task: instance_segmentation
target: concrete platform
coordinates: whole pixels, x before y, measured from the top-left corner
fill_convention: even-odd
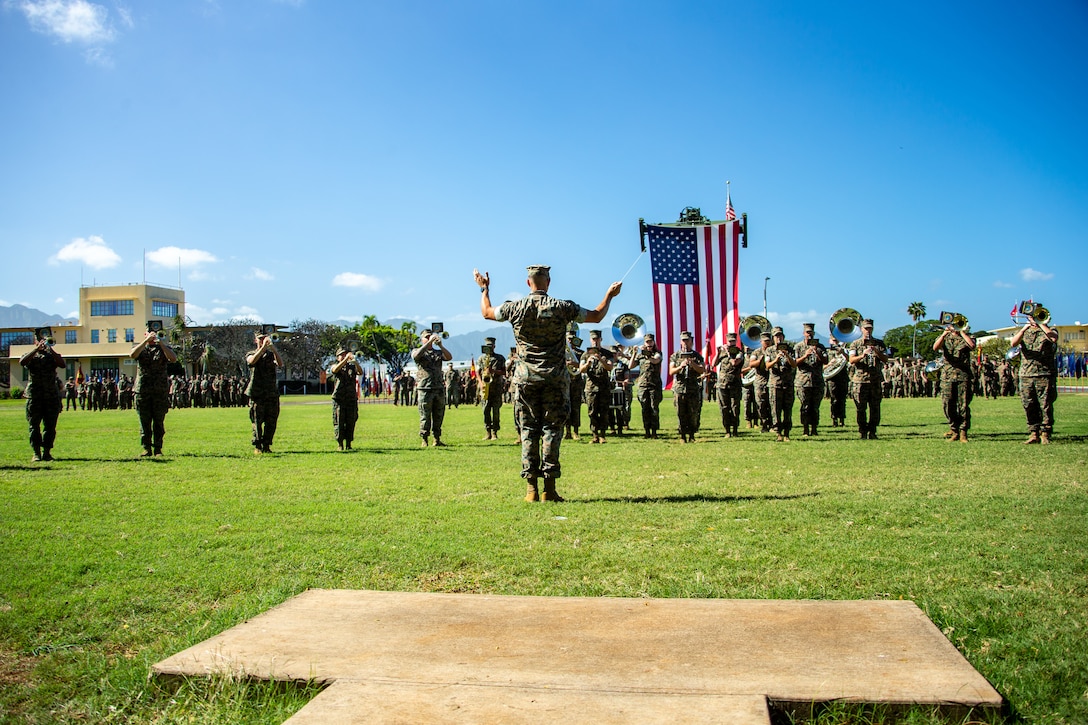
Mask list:
[[[196,675],[226,672],[260,678],[324,681],[332,685],[287,722],[292,723],[465,722],[670,722],[769,723],[768,701],[780,706],[845,700],[871,703],[936,705],[953,708],[1001,708],[1002,698],[912,602],[575,598],[310,590],[269,611],[154,665],[159,675]]]

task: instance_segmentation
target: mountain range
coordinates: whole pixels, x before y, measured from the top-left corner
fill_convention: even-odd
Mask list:
[[[37,327],[41,327],[65,323],[69,319],[59,315],[50,314],[19,304],[8,306],[0,306],[0,328]]]

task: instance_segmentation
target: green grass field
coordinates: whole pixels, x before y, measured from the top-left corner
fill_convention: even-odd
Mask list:
[[[0,718],[3,722],[280,723],[314,695],[317,689],[215,679],[166,684],[148,676],[151,664],[312,587],[580,596],[853,599],[913,599],[966,657],[1011,703],[1008,722],[1088,723],[1088,466],[1088,395],[1062,395],[1057,402],[1056,443],[1024,447],[1025,425],[1018,399],[975,400],[971,443],[945,443],[939,400],[885,400],[881,441],[860,441],[852,431],[823,428],[820,437],[779,444],[758,432],[727,441],[709,404],[697,444],[629,435],[600,446],[564,441],[560,504],[525,504],[509,406],[504,406],[502,440],[484,442],[479,408],[451,409],[446,416],[445,449],[419,449],[416,410],[364,404],[354,452],[336,452],[327,397],[285,398],[274,455],[253,456],[245,409],[174,410],[167,417],[166,457],[139,461],[138,422],[133,411],[63,413],[53,463],[31,464],[22,405],[0,402]],[[849,708],[827,712],[820,722],[857,722],[862,714]],[[908,722],[940,722],[933,714],[915,710]],[[671,432],[676,419],[666,399],[664,429]],[[865,713],[864,722],[882,722],[882,714]]]

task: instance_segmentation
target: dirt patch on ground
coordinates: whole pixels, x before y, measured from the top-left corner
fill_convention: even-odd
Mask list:
[[[0,685],[4,686],[17,685],[29,686],[33,683],[32,672],[41,658],[19,654],[0,644]]]

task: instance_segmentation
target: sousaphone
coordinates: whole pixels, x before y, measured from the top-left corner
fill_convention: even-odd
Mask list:
[[[860,326],[863,318],[857,310],[850,308],[841,308],[832,315],[829,320],[829,327],[830,335],[841,344],[849,344],[861,338],[863,333]]]
[[[767,318],[760,315],[752,315],[744,318],[741,322],[739,339],[744,346],[753,349],[757,349],[761,347],[760,337],[765,332],[769,332],[772,328],[771,324]]]
[[[616,317],[612,326],[612,334],[617,343],[626,346],[640,346],[644,343],[645,331],[645,321],[635,313],[623,313]]]

